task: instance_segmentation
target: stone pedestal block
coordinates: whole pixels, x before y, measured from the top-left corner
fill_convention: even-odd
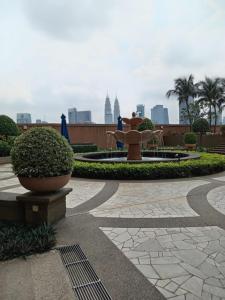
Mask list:
[[[52,224],[61,219],[65,217],[66,209],[66,195],[73,190],[70,188],[64,188],[52,193],[44,193],[40,194],[31,192],[24,193],[26,194],[18,195],[16,198],[18,202],[22,203],[24,208],[24,212],[25,222],[29,224],[37,225],[43,223]]]

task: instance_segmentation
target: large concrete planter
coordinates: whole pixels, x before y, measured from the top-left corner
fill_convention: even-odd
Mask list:
[[[65,175],[52,177],[38,178],[30,178],[18,176],[18,178],[22,186],[28,190],[32,191],[33,192],[41,193],[52,192],[56,191],[60,189],[67,184],[71,177],[71,174],[70,174]]]

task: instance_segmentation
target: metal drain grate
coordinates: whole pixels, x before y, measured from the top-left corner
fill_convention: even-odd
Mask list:
[[[67,270],[73,286],[74,291],[79,300],[113,300],[110,296],[102,283],[95,272],[79,245],[64,246],[57,248],[60,252],[61,258]]]

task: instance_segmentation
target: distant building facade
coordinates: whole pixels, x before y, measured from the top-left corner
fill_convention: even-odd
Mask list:
[[[107,94],[105,101],[105,105],[104,118],[105,124],[111,124],[113,123],[113,119],[111,105],[109,96]]]
[[[140,117],[144,118],[145,116],[145,106],[142,104],[138,104],[136,108],[136,112],[138,117]]]
[[[117,97],[115,98],[114,107],[114,114],[113,112],[114,118],[114,122],[116,125],[118,121],[118,117],[120,116],[120,107],[119,102]]]
[[[169,124],[168,108],[164,107],[162,106],[164,105],[155,105],[151,110],[151,119],[153,123],[158,124]]]
[[[17,123],[20,124],[28,124],[32,123],[31,116],[31,114],[29,113],[17,113]]]
[[[79,111],[75,108],[72,108],[68,109],[68,120],[69,124],[84,123],[92,123],[92,120],[91,111]]]
[[[186,116],[187,113],[186,112],[187,106],[186,108],[186,103],[185,101],[181,101],[183,102],[179,103],[179,124],[182,125],[189,125],[189,121],[188,117],[184,116],[184,111]],[[194,101],[193,97],[189,97],[188,102],[189,104],[194,102]]]

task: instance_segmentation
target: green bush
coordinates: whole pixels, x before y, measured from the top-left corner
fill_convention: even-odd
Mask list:
[[[201,118],[197,119],[192,125],[192,128],[193,132],[200,133],[202,134],[208,132],[210,130],[208,121],[207,120],[203,118]]]
[[[93,144],[75,144],[70,146],[72,147],[74,153],[83,153],[94,152],[98,151],[97,145]]]
[[[9,156],[10,154],[11,147],[7,142],[0,140],[0,157],[2,157]]]
[[[138,126],[138,131],[151,130],[155,129],[154,128],[154,125],[150,119],[146,118],[145,118],[143,122],[143,123]]]
[[[30,255],[36,253],[41,253],[49,250],[55,245],[56,241],[55,235],[55,231],[52,226],[43,224],[43,225],[37,227],[33,227],[25,225],[18,223],[4,222],[0,222],[0,261],[10,259],[21,256],[25,256]]]
[[[192,132],[189,132],[184,135],[184,140],[185,144],[196,144],[197,140],[196,134]]]
[[[15,174],[20,176],[29,177],[50,177],[63,175],[68,174],[72,171],[73,163],[73,157],[74,155],[72,149],[65,138],[60,135],[56,130],[52,128],[39,127],[37,128],[33,128],[24,133],[17,138],[11,151],[11,155],[13,167]]]
[[[11,136],[15,136],[19,135],[19,130],[16,124],[12,119],[5,115],[0,115],[0,136],[6,137]]]
[[[207,175],[225,170],[225,156],[217,154],[201,153],[200,159],[187,160],[176,162],[148,163],[137,163],[133,164],[125,163],[98,163],[75,161],[74,164],[73,176],[78,177],[90,178],[107,179],[133,179],[137,180],[154,179],[179,178],[186,177]]]

